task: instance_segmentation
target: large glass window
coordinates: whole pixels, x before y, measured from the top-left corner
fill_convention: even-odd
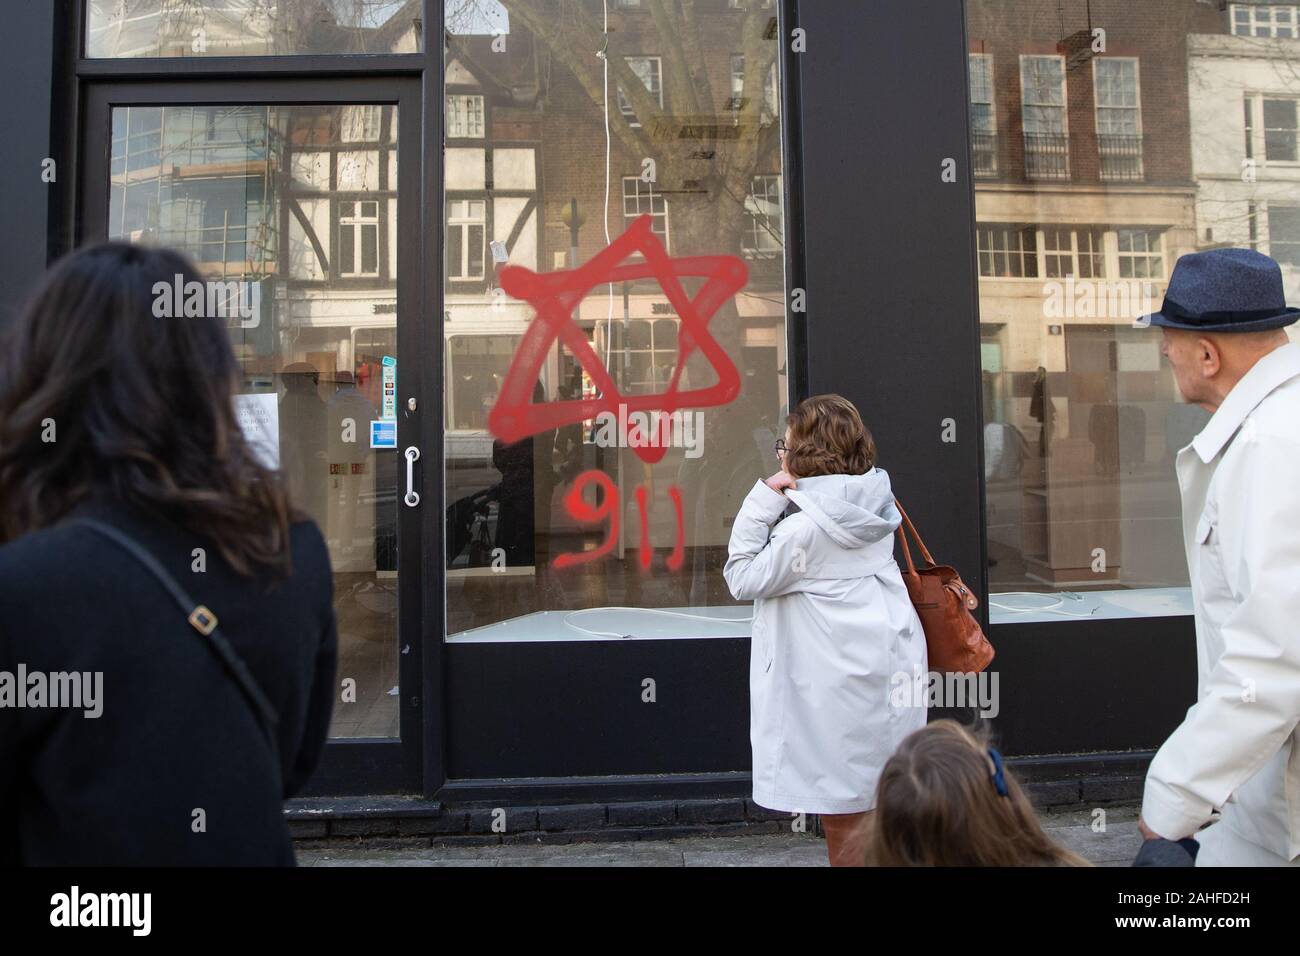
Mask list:
[[[1182,401],[1161,351],[1161,332],[1135,321],[1160,307],[1175,262],[1186,253],[1224,246],[1259,248],[1280,261],[1289,301],[1300,302],[1300,123],[1294,4],[1185,4],[1153,20],[1147,4],[1092,5],[1092,18],[1081,2],[1048,6],[1028,0],[969,0],[972,126],[977,146],[990,128],[989,115],[1021,119],[1025,162],[991,165],[976,155],[975,181],[991,617],[995,623],[1191,613],[1175,457],[1208,421],[1208,412]],[[1019,74],[993,71],[990,64],[1019,62]]]
[[[422,0],[87,0],[85,55],[92,58],[168,57],[420,52],[422,48]]]
[[[607,36],[601,4],[500,0],[504,18],[486,19],[482,0],[446,0],[446,90],[449,97],[480,102],[471,139],[459,115],[445,125],[445,261],[446,627],[449,641],[535,641],[744,636],[749,633],[749,608],[734,603],[721,576],[733,519],[751,486],[780,467],[773,451],[788,403],[783,169],[777,90],[780,43],[770,2],[610,3]]]
[[[341,699],[335,706],[331,734],[350,738],[398,735],[397,570],[396,563],[397,449],[372,446],[372,423],[395,422],[396,329],[397,111],[394,106],[185,105],[112,109],[109,238],[170,246],[189,254],[228,302],[228,326],[244,376],[237,409],[242,424],[268,462],[284,474],[292,502],[317,522],[329,547],[339,628]]]

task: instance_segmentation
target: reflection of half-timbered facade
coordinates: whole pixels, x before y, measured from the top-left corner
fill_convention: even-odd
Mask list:
[[[398,197],[397,192],[398,113],[395,106],[364,104],[311,110],[296,108],[284,131],[278,231],[284,238],[285,283],[278,291],[282,337],[292,341],[297,351],[321,356],[318,366],[364,371],[395,350]],[[334,362],[324,360],[327,353],[334,353]]]
[[[444,121],[445,215],[444,254],[447,388],[446,409],[451,457],[490,456],[491,441],[486,428],[486,414],[500,384],[500,372],[532,316],[526,306],[503,295],[496,284],[496,269],[507,263],[538,271],[541,238],[540,193],[541,177],[539,124],[519,119],[519,111],[498,105],[511,102],[512,90],[499,86],[486,69],[477,70],[459,58],[448,62]]]
[[[539,144],[526,125],[514,122],[495,123],[492,90],[479,83],[474,73],[457,59],[447,67],[445,127],[446,210],[447,216],[445,262],[448,296],[483,292],[495,287],[495,263],[499,256],[514,264],[537,270],[540,231],[539,202]]]
[[[288,271],[291,287],[310,288],[313,283],[329,283],[331,288],[372,288],[389,286],[395,278],[397,126],[395,107],[371,104],[324,109],[317,117],[296,114],[284,141],[284,165],[280,231],[287,239]]]

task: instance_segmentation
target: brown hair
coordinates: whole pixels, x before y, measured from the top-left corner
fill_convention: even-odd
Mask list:
[[[823,394],[808,398],[801,402],[786,419],[790,429],[790,446],[785,458],[785,468],[794,478],[838,474],[860,475],[867,473],[875,465],[876,449],[871,434],[864,424],[855,406],[848,400],[837,394]]]
[[[189,259],[170,250],[107,242],[75,252],[54,265],[23,314],[9,323],[0,346],[0,543],[54,524],[94,492],[166,516],[187,530],[210,539],[233,569],[249,576],[257,570],[289,573],[289,521],[296,516],[276,475],[258,463],[237,422],[233,405],[240,372],[223,322],[215,316],[155,318],[156,286],[204,279]],[[57,428],[57,441],[43,441],[46,426]]]
[[[1009,770],[1003,768],[1006,796],[1000,794],[994,780],[994,767],[986,732],[969,730],[953,720],[942,718],[908,736],[886,764],[879,781],[876,812],[871,817],[868,864],[880,866],[1090,866],[1087,860],[1051,841],[1040,827],[1032,805]]]

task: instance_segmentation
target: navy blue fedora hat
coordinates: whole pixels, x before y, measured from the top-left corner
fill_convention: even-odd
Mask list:
[[[1280,266],[1274,259],[1252,250],[1239,248],[1222,248],[1182,256],[1177,261],[1160,311],[1143,317],[1153,325],[1201,332],[1249,332],[1281,328],[1300,320],[1300,308],[1287,308]]]

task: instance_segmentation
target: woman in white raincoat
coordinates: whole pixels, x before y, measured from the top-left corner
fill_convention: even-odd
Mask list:
[[[724,576],[735,599],[754,601],[750,670],[753,800],[767,809],[821,814],[831,865],[863,865],[866,814],[875,808],[877,783],[884,764],[905,737],[926,724],[927,644],[893,556],[894,533],[901,521],[886,472],[874,467],[875,446],[854,405],[836,394],[809,397],[790,414],[785,439],[777,445],[783,471],[755,485],[735,518]]]

